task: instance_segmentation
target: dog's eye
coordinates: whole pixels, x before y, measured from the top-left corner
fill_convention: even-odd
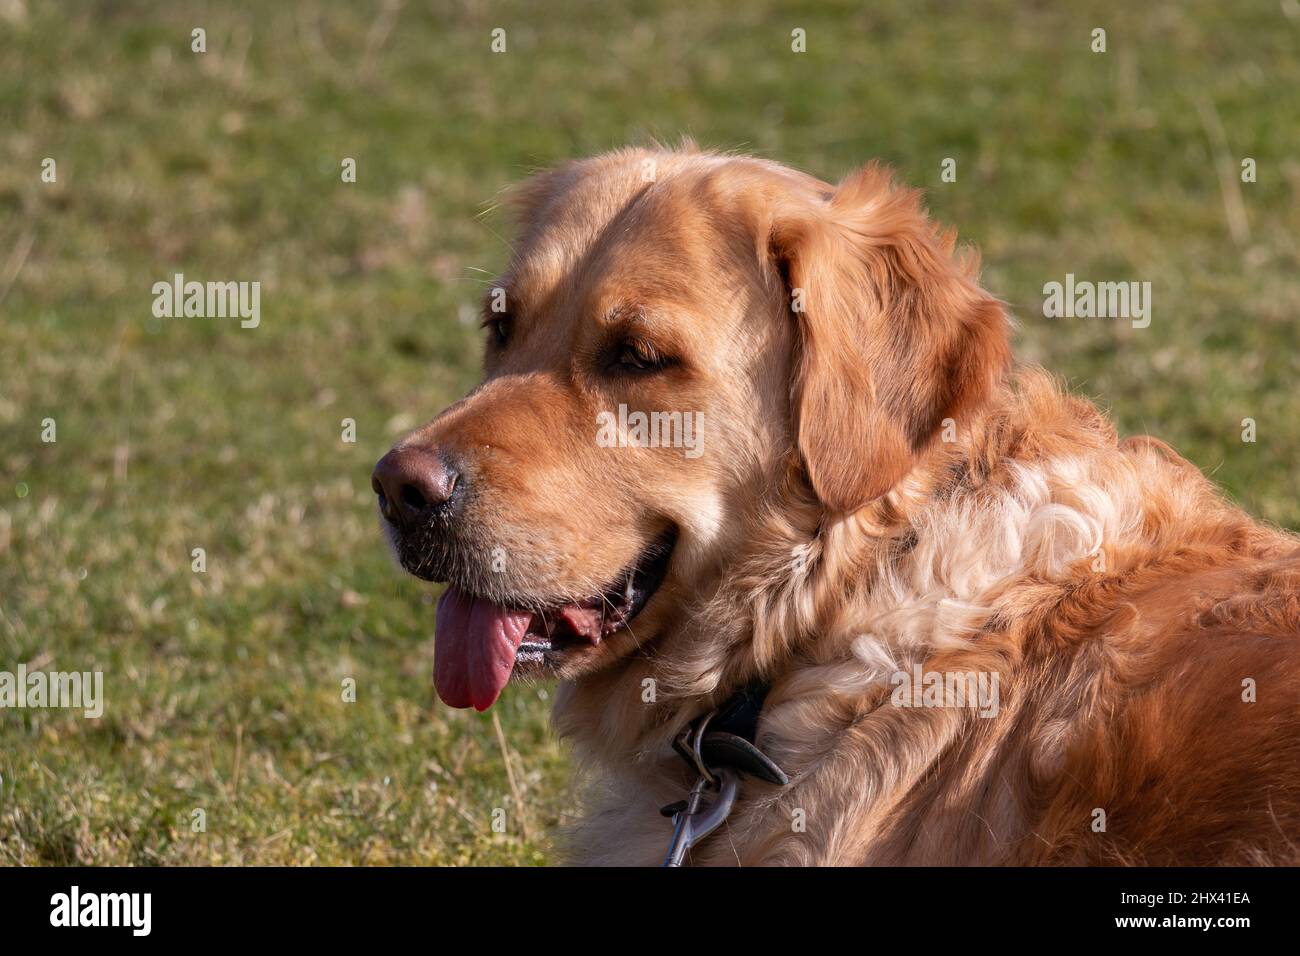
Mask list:
[[[487,319],[483,325],[488,329],[490,340],[496,347],[503,348],[508,343],[511,330],[511,321],[509,315],[504,315]]]
[[[662,369],[672,364],[672,360],[658,353],[651,344],[642,340],[632,339],[624,342],[620,347],[617,355],[616,364],[619,368],[637,371],[650,371]]]

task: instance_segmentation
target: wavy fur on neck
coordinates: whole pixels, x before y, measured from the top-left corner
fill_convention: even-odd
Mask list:
[[[1123,759],[1097,742],[1114,710],[1116,689],[1145,679],[1170,655],[1157,636],[1172,613],[1156,596],[1186,574],[1249,562],[1277,563],[1282,579],[1256,577],[1263,598],[1245,618],[1253,626],[1293,631],[1300,622],[1300,601],[1284,584],[1300,581],[1296,538],[1258,525],[1226,502],[1198,471],[1151,438],[1118,443],[1113,428],[1090,403],[1065,395],[1042,370],[1027,369],[1000,389],[953,444],[938,443],[894,491],[860,511],[830,522],[795,467],[750,519],[747,551],[735,557],[717,590],[645,657],[566,689],[556,711],[557,728],[574,742],[597,789],[592,814],[574,836],[576,858],[590,862],[632,862],[643,825],[647,863],[661,848],[665,830],[647,823],[655,801],[669,802],[687,781],[667,742],[684,724],[759,674],[773,683],[762,725],[765,746],[796,778],[786,792],[758,785],[727,831],[698,860],[727,863],[1156,862],[1175,860],[1180,848],[1147,840],[1087,839],[1090,806],[1054,836],[1041,828],[1062,813],[1057,803],[1035,813],[1035,803],[1066,770],[1072,748],[1100,747],[1094,773]],[[954,709],[900,710],[888,706],[889,677],[919,662],[931,670],[996,671],[1011,699],[993,722]],[[1264,820],[1232,840],[1195,851],[1206,861],[1280,852],[1300,824],[1294,801],[1275,824]],[[1213,616],[1224,616],[1234,583],[1226,577],[1215,594],[1199,598]],[[824,834],[791,832],[793,811],[831,823]],[[647,676],[657,681],[657,704],[641,704],[640,689]],[[1124,789],[1119,779],[1099,782],[1098,791]],[[1282,716],[1257,712],[1264,726]],[[1067,787],[1058,802],[1080,801]]]

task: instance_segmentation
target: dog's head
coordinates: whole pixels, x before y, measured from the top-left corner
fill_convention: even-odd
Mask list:
[[[575,678],[654,643],[677,620],[687,600],[714,585],[744,548],[745,518],[771,495],[792,460],[831,520],[883,496],[914,467],[942,424],[980,402],[1007,362],[1005,320],[999,305],[976,285],[970,265],[953,257],[952,239],[929,224],[912,193],[892,189],[885,173],[871,166],[835,187],[770,162],[695,152],[627,150],[567,165],[529,180],[510,197],[522,227],[512,262],[484,302],[485,376],[481,386],[395,446],[376,466],[374,482],[384,526],[402,566],[422,578],[451,583],[437,610],[436,685],[446,704],[487,709],[513,674],[546,673]]]

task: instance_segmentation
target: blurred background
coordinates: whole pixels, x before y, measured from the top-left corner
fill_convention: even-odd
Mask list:
[[[0,0],[0,670],[103,670],[107,706],[98,721],[62,710],[0,710],[0,864],[527,864],[547,862],[554,828],[571,810],[566,756],[547,730],[548,687],[510,688],[492,716],[446,710],[430,692],[434,588],[397,573],[379,535],[368,475],[379,454],[474,383],[481,344],[475,312],[486,283],[505,264],[508,224],[490,208],[499,189],[541,166],[621,145],[692,135],[704,145],[755,152],[835,181],[868,158],[886,160],[984,255],[984,281],[1017,315],[1019,358],[1049,366],[1112,412],[1124,431],[1159,435],[1221,483],[1242,506],[1282,526],[1300,527],[1295,463],[1300,444],[1300,203],[1300,0],[1115,3],[728,2],[400,2],[166,3]],[[155,319],[152,286],[182,271],[188,279],[261,282],[261,326],[208,318]],[[1044,319],[1043,283],[1079,279],[1152,282],[1151,327],[1113,319]],[[1240,181],[1244,158],[1256,160],[1257,182]],[[343,159],[356,159],[356,182],[341,181]],[[56,420],[57,442],[41,442],[44,419]],[[806,53],[791,52],[794,29],[806,31]],[[944,159],[956,159],[956,183],[941,180]],[[56,160],[57,181],[42,181],[43,159]],[[191,51],[195,28],[206,31],[206,53]],[[1244,418],[1256,421],[1257,441],[1242,442]],[[192,571],[193,549],[205,549],[206,572]],[[505,31],[506,52],[491,51],[495,28]],[[1106,30],[1106,52],[1093,52],[1095,28]],[[356,442],[343,441],[343,419],[355,420]]]

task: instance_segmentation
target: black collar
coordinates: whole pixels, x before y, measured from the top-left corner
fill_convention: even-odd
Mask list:
[[[673,742],[674,749],[694,770],[711,779],[717,769],[726,768],[781,786],[788,784],[788,775],[759,748],[757,738],[758,723],[770,686],[767,682],[754,681],[740,689],[717,708],[695,719]]]

